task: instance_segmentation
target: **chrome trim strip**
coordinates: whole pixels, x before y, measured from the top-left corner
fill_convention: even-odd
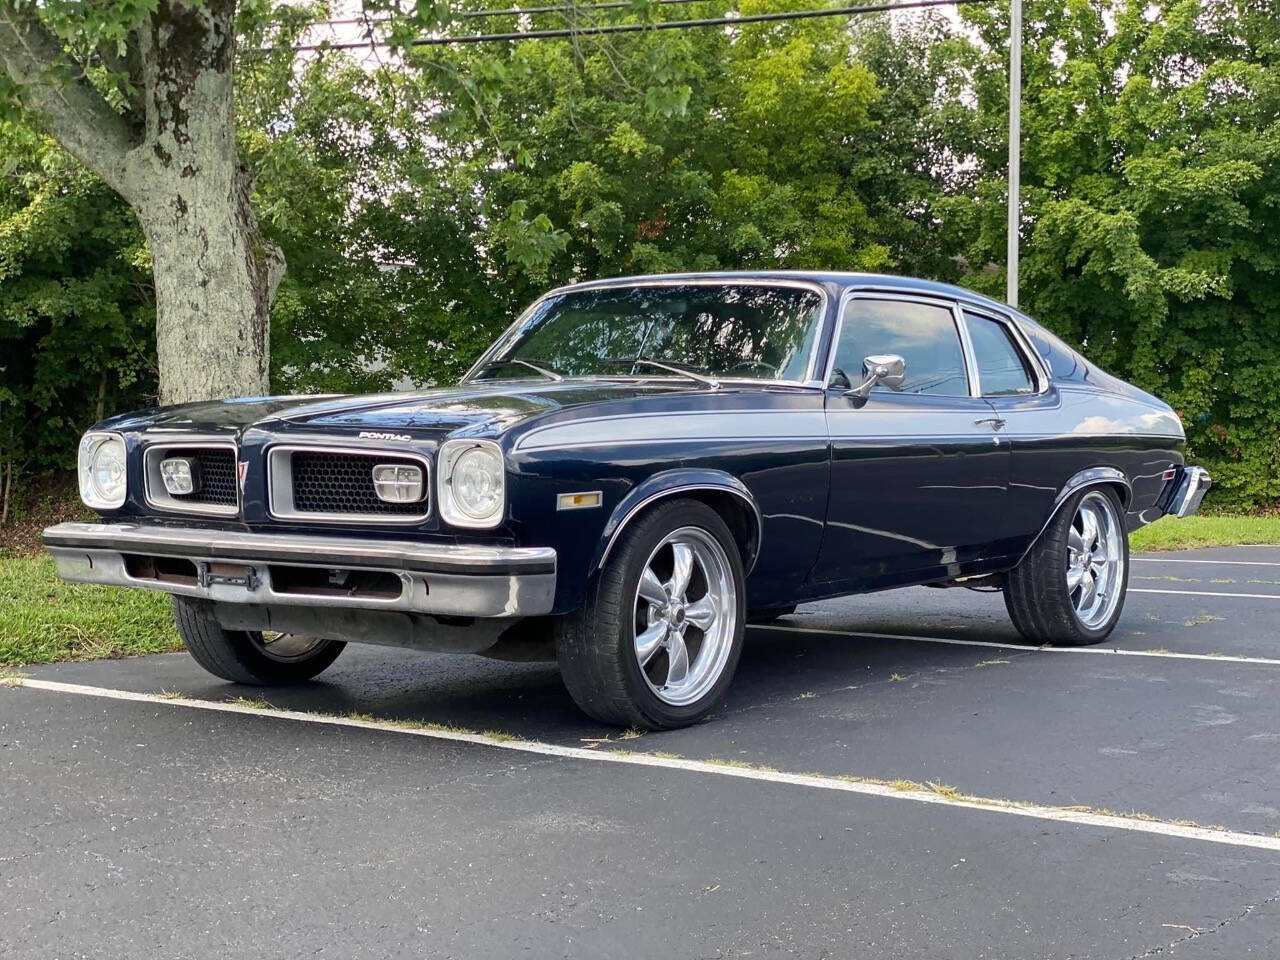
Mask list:
[[[979,370],[970,330],[962,308],[958,302],[952,302],[952,309],[953,317],[960,337],[969,385],[969,395],[973,398],[982,398],[982,393]]]
[[[826,382],[816,377],[819,348],[826,330],[829,296],[825,286],[817,281],[774,277],[754,279],[743,277],[686,276],[672,275],[610,278],[563,285],[545,293],[528,306],[493,342],[459,380],[459,385],[471,382],[471,378],[494,354],[498,345],[527,320],[546,300],[571,292],[622,287],[719,286],[767,286],[808,290],[820,295],[818,329],[810,349],[810,355],[806,368],[807,378],[803,380],[754,380],[742,378],[744,382],[793,386],[824,386]],[[736,381],[729,378],[719,378],[723,384]],[[644,379],[681,379],[673,378],[643,378]],[[618,379],[609,377],[600,377],[596,379]],[[580,378],[564,377],[569,380]]]
[[[421,524],[430,517],[433,502],[431,464],[426,456],[411,449],[289,442],[270,446],[265,452],[269,515],[276,519],[309,522],[409,525]],[[413,460],[422,465],[426,512],[412,515],[398,515],[303,511],[294,508],[291,458],[293,452],[326,453]]]
[[[241,506],[241,492],[239,478],[239,449],[235,439],[194,434],[145,444],[143,451],[143,489],[145,502],[151,507],[159,511],[170,513],[224,517],[239,517]],[[234,506],[183,501],[172,497],[164,488],[159,473],[160,454],[165,450],[177,449],[214,450],[223,448],[232,451],[236,502]]]
[[[649,505],[663,498],[695,490],[705,490],[732,494],[745,502],[750,506],[756,521],[756,549],[749,558],[744,558],[744,576],[750,574],[762,550],[763,538],[763,518],[757,503],[750,494],[728,486],[703,483],[696,483],[667,488],[656,492],[644,498],[632,507],[622,519],[614,530],[598,564],[597,569],[602,569],[622,531],[631,520]]]
[[[170,557],[300,565],[484,576],[503,576],[511,574],[555,573],[557,552],[551,547],[517,547],[373,539],[339,536],[265,533],[133,523],[94,523],[66,522],[44,529],[42,541],[46,547],[76,550],[96,549]]]

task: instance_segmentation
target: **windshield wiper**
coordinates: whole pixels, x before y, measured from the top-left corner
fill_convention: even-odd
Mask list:
[[[646,357],[636,357],[632,364],[649,366],[686,377],[694,381],[711,387],[715,389],[720,389],[721,385],[720,381],[712,377],[697,373],[673,364]]]
[[[481,369],[485,370],[497,367],[518,365],[532,370],[553,381],[560,381],[564,379],[563,375],[530,361],[518,358],[511,358],[487,361]]]

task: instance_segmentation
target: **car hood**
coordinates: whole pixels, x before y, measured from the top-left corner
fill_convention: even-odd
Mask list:
[[[672,393],[701,393],[709,389],[693,383],[641,381],[583,381],[547,382],[505,381],[408,392],[352,396],[288,396],[249,398],[166,407],[122,415],[103,422],[99,428],[125,431],[226,433],[236,435],[251,427],[274,433],[329,431],[340,434],[367,431],[391,431],[436,437],[468,428],[496,434],[524,421],[576,406]]]

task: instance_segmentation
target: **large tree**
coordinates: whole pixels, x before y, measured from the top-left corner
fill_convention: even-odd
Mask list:
[[[269,366],[268,325],[272,301],[285,267],[279,248],[262,234],[250,203],[252,178],[238,157],[233,106],[233,66],[236,49],[236,0],[114,0],[94,4],[65,0],[0,0],[0,62],[9,81],[5,94],[17,100],[64,148],[120,195],[136,213],[153,257],[157,319],[156,338],[162,400],[168,402],[266,392]]]

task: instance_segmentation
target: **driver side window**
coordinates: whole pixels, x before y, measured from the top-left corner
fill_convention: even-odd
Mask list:
[[[863,380],[863,359],[871,355],[897,354],[905,360],[906,376],[899,393],[960,397],[969,396],[969,386],[962,347],[952,311],[944,306],[900,300],[853,298],[846,306],[835,357],[835,368],[843,372],[852,387]],[[892,389],[878,384],[872,392]]]

